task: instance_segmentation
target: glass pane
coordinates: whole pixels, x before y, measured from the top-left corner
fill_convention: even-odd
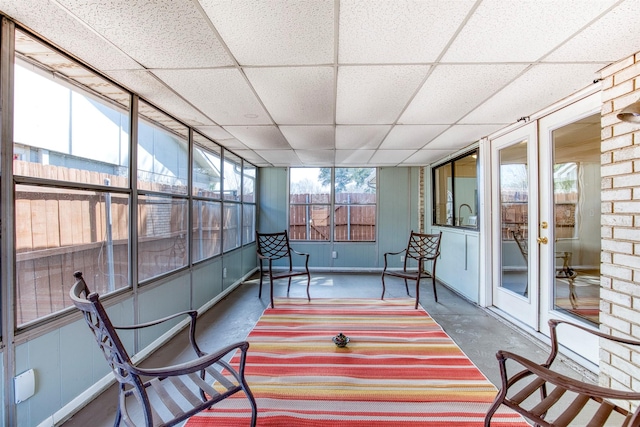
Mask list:
[[[243,234],[242,243],[245,244],[249,243],[254,242],[256,237],[255,234],[256,212],[256,206],[251,204],[245,204],[242,206],[243,212]]]
[[[374,241],[376,233],[376,205],[370,205],[366,206],[358,205],[336,205],[334,218],[335,228],[335,241]]]
[[[228,251],[237,248],[241,246],[241,205],[234,203],[224,203],[224,216],[223,239],[223,251]]]
[[[256,170],[255,166],[251,165],[247,163],[244,163],[243,174],[243,202],[255,202]]]
[[[453,225],[453,193],[452,170],[452,163],[448,163],[434,169],[433,175],[434,197],[434,214],[433,216],[435,225]]]
[[[224,192],[224,200],[241,201],[241,190],[242,168],[241,158],[226,150],[224,150],[224,170],[223,174],[224,184],[223,188]]]
[[[129,196],[124,194],[17,185],[15,205],[16,225],[16,319],[18,327],[71,306],[68,293],[73,282],[73,271],[82,271],[91,290],[103,295],[128,286],[129,268],[128,260],[129,222]]]
[[[457,160],[453,164],[454,176],[454,188],[455,212],[456,214],[455,221],[458,226],[472,227],[476,229],[478,212],[477,205],[477,155],[475,151],[474,153]]]
[[[529,234],[528,223],[528,198],[529,194],[527,152],[527,141],[525,140],[500,150],[500,165],[499,172],[502,248],[501,256],[502,274],[500,286],[513,292],[528,297],[528,238]]]
[[[376,168],[335,168],[335,200],[337,204],[376,204]]]
[[[128,187],[129,137],[129,94],[114,85],[27,36],[17,30],[14,97],[14,174],[19,175],[73,182]],[[57,73],[71,76],[79,85],[71,84]]]
[[[221,195],[221,148],[198,134],[194,132],[193,163],[193,196],[213,198],[219,199]]]
[[[289,211],[289,238],[292,240],[308,240],[329,241],[330,237],[330,217],[331,209],[330,205],[298,205],[290,204]]]
[[[331,168],[290,168],[290,204],[297,204],[317,203],[326,204],[330,203],[331,185]]]
[[[193,242],[192,253],[193,261],[195,262],[212,257],[221,253],[221,202],[193,200],[193,225],[192,238]]]
[[[177,194],[187,194],[188,168],[188,129],[181,124],[145,102],[140,101],[139,106],[138,165],[138,189]]]
[[[140,196],[138,200],[138,272],[140,281],[152,278],[187,265],[188,252],[187,241],[187,224],[188,204],[187,200],[169,197],[153,196]]]
[[[595,324],[599,324],[601,231],[600,216],[601,189],[600,158],[600,115],[597,114],[553,131],[553,142],[554,164],[553,182],[555,209],[554,248],[556,263],[554,288],[553,292],[555,308],[580,319]]]

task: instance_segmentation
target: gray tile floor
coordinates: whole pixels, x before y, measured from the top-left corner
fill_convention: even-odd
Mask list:
[[[548,353],[545,345],[515,329],[494,314],[467,301],[445,287],[438,285],[438,303],[434,301],[430,280],[422,280],[420,287],[420,302],[425,309],[443,328],[492,383],[498,385],[500,380],[495,354],[498,349],[509,350],[539,362],[544,361]],[[265,282],[261,300],[258,296],[258,281],[256,277],[244,283],[199,318],[197,335],[200,347],[205,351],[212,351],[232,342],[245,339],[269,303],[269,284]],[[314,272],[312,276],[311,298],[379,298],[382,290],[379,274],[329,273]],[[116,387],[112,387],[64,423],[64,427],[87,426],[97,427],[112,426],[116,408],[117,392]],[[180,334],[143,363],[148,366],[156,366],[186,360],[192,357],[185,334]],[[404,283],[399,279],[390,278],[387,282],[386,298],[406,297]],[[593,375],[564,363],[562,373],[593,382]],[[305,280],[299,279],[293,281],[290,294],[291,298],[305,298]],[[286,297],[286,279],[274,284],[274,296]],[[411,295],[415,296],[415,288],[410,287]]]

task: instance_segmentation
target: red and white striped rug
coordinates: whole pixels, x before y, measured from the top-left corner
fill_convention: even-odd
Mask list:
[[[496,394],[496,389],[444,331],[422,308],[414,310],[414,299],[315,299],[310,302],[300,299],[276,299],[274,308],[267,308],[248,337],[250,345],[246,365],[247,380],[256,398],[258,409],[258,426],[359,426],[366,427],[434,426],[459,427],[482,426],[485,413]],[[207,411],[191,418],[185,427],[249,425],[250,415],[248,401],[241,392]],[[518,414],[502,407],[493,418],[492,427],[529,426]],[[346,348],[338,348],[332,341],[332,337],[341,332],[351,339]]]

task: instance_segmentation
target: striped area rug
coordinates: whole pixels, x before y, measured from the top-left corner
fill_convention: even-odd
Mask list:
[[[482,426],[485,413],[496,394],[496,389],[434,320],[421,308],[414,310],[414,299],[315,299],[310,302],[299,299],[276,299],[274,308],[267,308],[248,337],[250,344],[246,366],[246,376],[258,404],[258,426],[357,426],[368,427],[435,426],[458,427]],[[241,393],[188,420],[186,427],[250,425],[249,405]],[[516,414],[502,407],[493,418],[492,427],[529,426]],[[332,337],[341,332],[351,339],[346,348],[338,348],[332,341]]]

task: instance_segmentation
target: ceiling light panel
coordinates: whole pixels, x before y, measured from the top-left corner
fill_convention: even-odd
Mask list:
[[[475,2],[475,0],[435,0],[426,1],[404,0],[342,0],[340,4],[339,37],[339,60],[341,64],[364,63],[401,63],[432,62],[436,60]]]
[[[334,0],[263,1],[258,3],[254,0],[199,0],[203,8],[238,62],[242,65],[294,65],[329,64],[334,62]]]
[[[98,35],[77,19],[69,14],[67,10],[52,2],[44,2],[40,0],[0,0],[0,10],[28,27],[54,43],[59,47],[81,58],[98,69],[103,70],[126,69],[143,69],[140,65],[127,56],[102,37]]]
[[[337,110],[336,118],[337,124],[393,124],[424,79],[429,68],[428,66],[405,65],[406,66],[341,66],[338,71]]]
[[[427,80],[400,118],[399,122],[405,124],[433,124],[454,123],[506,85],[525,69],[526,65],[518,64],[465,64],[461,65],[437,65]]]
[[[269,111],[274,121],[279,124],[333,124],[334,118],[334,94],[335,80],[333,67],[301,67],[289,68],[279,67],[277,68],[252,68],[244,69],[247,77],[265,106]]]
[[[440,134],[450,126],[446,125],[396,125],[385,139],[379,148],[384,150],[397,149],[411,149],[413,150],[421,148],[430,141]]]
[[[637,21],[640,14],[640,3],[636,0],[627,0],[616,7],[542,60],[552,62],[583,61],[614,62],[638,50],[640,43],[640,33],[637,29]],[[613,33],[611,28],[618,28],[624,30]]]
[[[319,150],[335,149],[335,130],[333,126],[279,126],[280,130],[291,146],[293,148],[297,150],[303,149],[308,150],[312,149]]]
[[[255,150],[268,149],[289,149],[290,147],[288,143],[282,134],[276,126],[226,126],[225,130],[241,141],[248,147]]]
[[[375,150],[336,150],[335,155],[335,166],[361,166],[368,165],[369,161],[371,157],[375,152]]]
[[[454,151],[474,143],[486,136],[505,126],[502,125],[455,125],[450,128],[425,146],[424,149],[435,150],[441,150],[445,149]]]
[[[524,0],[515,2],[500,0],[483,0],[442,58],[443,62],[527,62],[536,61],[570,37],[613,4],[616,0],[603,0],[599,1],[585,0],[552,1]]]
[[[272,121],[256,97],[239,70],[230,68],[223,69],[181,70],[152,70],[159,78],[197,107],[218,124],[223,125],[252,125],[271,124]]]
[[[508,123],[512,123],[522,116],[527,116],[558,101],[569,95],[590,85],[594,79],[598,77],[597,72],[607,64],[601,63],[593,63],[591,64],[541,64],[534,66],[508,86],[460,121],[467,124],[480,123],[502,123],[506,124],[505,119],[511,119]],[[553,76],[552,80],[548,76]]]
[[[99,2],[79,2],[75,0],[57,0],[60,4],[71,9],[76,16],[87,23],[94,30],[108,39],[120,49],[147,68],[181,68],[227,66],[234,64],[224,46],[220,43],[203,13],[192,1],[157,0],[153,1],[141,0],[114,0]]]
[[[209,125],[215,124],[207,117],[168,88],[148,71],[138,70],[132,71],[111,71],[107,73],[111,78],[120,83],[125,87],[131,88],[135,88],[136,92],[140,97],[161,108],[167,112],[181,118],[187,124],[192,126]]]
[[[348,125],[338,125],[336,128],[336,139],[335,143],[337,149],[376,149],[380,144],[391,128],[391,125],[372,125],[368,126]]]

